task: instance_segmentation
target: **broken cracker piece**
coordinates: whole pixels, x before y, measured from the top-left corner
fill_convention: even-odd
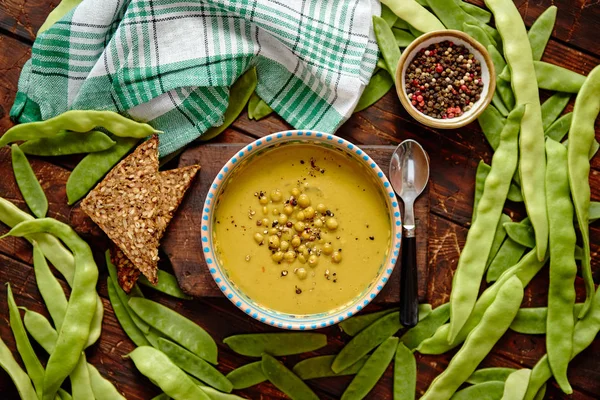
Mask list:
[[[158,138],[155,134],[151,139],[141,144],[133,153],[128,156],[109,172],[105,178],[90,192],[82,202],[81,207],[91,218],[123,252],[128,259],[152,282],[156,282],[158,256],[159,232],[164,232],[166,225],[165,219],[158,215],[162,198],[160,176],[158,172]]]
[[[164,220],[166,228],[184,197],[185,193],[190,186],[196,174],[201,168],[197,165],[194,165],[186,167],[160,172],[161,184],[161,191],[163,200],[168,200],[161,203],[158,213]],[[140,272],[134,265],[117,246],[111,246],[111,258],[117,268],[119,284],[124,291],[129,293],[135,284],[139,276]],[[159,241],[164,234],[165,229],[157,233]]]

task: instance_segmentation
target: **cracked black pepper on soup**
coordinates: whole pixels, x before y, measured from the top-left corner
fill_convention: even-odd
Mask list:
[[[232,282],[254,301],[267,308],[292,314],[309,314],[329,311],[345,305],[361,294],[377,276],[385,260],[391,239],[391,226],[388,209],[382,192],[367,169],[345,154],[322,146],[296,143],[271,149],[236,169],[219,198],[213,222],[213,236],[217,258]]]
[[[481,75],[481,64],[471,52],[465,46],[446,40],[419,50],[408,66],[405,73],[405,87],[410,103],[420,112],[431,117],[439,119],[448,119],[458,117],[470,110],[480,98],[484,85]]]

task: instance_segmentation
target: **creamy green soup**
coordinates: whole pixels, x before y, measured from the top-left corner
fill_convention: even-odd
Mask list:
[[[219,195],[213,222],[213,237],[217,258],[229,278],[239,289],[260,306],[281,312],[296,314],[311,314],[331,311],[347,304],[363,293],[376,278],[385,260],[391,239],[391,227],[388,209],[381,190],[367,170],[348,155],[321,145],[293,143],[270,149],[237,167]]]

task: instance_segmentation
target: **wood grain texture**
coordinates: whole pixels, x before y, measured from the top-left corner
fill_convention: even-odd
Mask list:
[[[454,131],[438,131],[421,126],[409,117],[392,91],[373,106],[352,116],[336,133],[358,145],[395,145],[409,137],[422,143],[432,159],[432,171],[429,192],[427,282],[421,282],[420,293],[423,300],[438,306],[448,300],[454,270],[466,237],[472,210],[475,168],[480,159],[490,162],[492,152],[476,123]],[[32,166],[41,180],[50,202],[49,215],[73,225],[93,247],[100,271],[99,289],[106,311],[101,340],[88,351],[89,360],[130,399],[148,399],[158,393],[157,388],[137,372],[131,361],[122,358],[134,348],[116,321],[106,297],[106,270],[102,260],[105,238],[77,207],[66,206],[64,186],[69,173],[79,160],[79,156],[59,158],[31,158]],[[600,42],[596,39],[600,22],[600,2],[593,0],[515,0],[520,12],[528,26],[551,4],[559,6],[557,24],[542,60],[586,74],[600,62]],[[8,113],[15,95],[20,69],[30,55],[30,44],[49,11],[57,4],[59,0],[0,0],[0,133],[12,126]],[[273,329],[251,319],[222,297],[189,301],[176,300],[144,288],[146,295],[182,313],[204,327],[219,343],[219,369],[225,373],[253,359],[237,355],[222,344],[222,339],[230,334],[269,331]],[[37,289],[31,265],[31,247],[24,239],[8,238],[0,241],[0,283],[10,282],[18,304],[48,315]],[[600,399],[600,361],[596,355],[600,350],[599,339],[572,361],[568,376],[576,392],[568,398],[551,380],[546,399]],[[532,367],[545,351],[544,336],[515,334],[509,331],[480,366]],[[275,114],[260,121],[250,121],[244,111],[235,123],[211,143],[248,143],[259,137],[291,127]],[[424,356],[417,354],[418,371],[417,394],[422,394],[433,379],[445,368],[454,352],[439,356]],[[28,210],[14,184],[8,149],[0,149],[0,196],[12,199],[21,209]],[[548,274],[545,268],[526,289],[523,306],[541,306],[547,303]],[[351,377],[311,380],[309,384],[323,400],[339,398]],[[291,368],[298,360],[318,354],[334,354],[349,340],[336,326],[321,331],[329,336],[328,346],[316,353],[284,358],[286,365]],[[9,327],[5,288],[0,285],[0,335],[14,352],[15,346]],[[284,395],[268,383],[236,393],[254,399],[284,399]],[[392,399],[392,369],[388,369],[367,399]],[[600,241],[600,222],[591,225],[592,264],[596,281],[600,279],[598,256]],[[591,186],[593,199],[600,200],[600,156],[592,160]],[[0,398],[17,399],[17,394],[7,375],[0,369]],[[522,205],[508,202],[505,211],[517,221],[525,214]],[[578,276],[576,284],[578,298],[583,299],[582,280]],[[371,304],[365,312],[377,310],[381,305]],[[600,122],[596,121],[596,136],[600,140]],[[166,255],[160,267],[169,268]],[[35,347],[44,362],[43,350]],[[201,176],[201,184],[212,180]],[[469,0],[482,6],[483,0]],[[0,225],[0,234],[6,232],[6,227]],[[572,110],[573,98],[566,110]],[[550,95],[542,91],[542,99]]]
[[[178,278],[180,285],[185,292],[196,297],[218,297],[222,295],[209,272],[204,259],[200,237],[201,233],[200,229],[202,212],[206,195],[212,182],[224,164],[243,146],[238,144],[225,144],[223,145],[202,145],[189,148],[181,155],[179,167],[197,164],[202,166],[200,173],[171,223],[161,243],[164,251],[169,259]],[[415,212],[417,223],[417,261],[419,276],[427,276],[427,240],[429,209],[429,195],[426,191],[415,203]],[[395,269],[388,283],[374,301],[384,303],[397,303],[399,299],[399,269]],[[390,159],[395,147],[391,146],[362,146],[363,150],[370,155],[383,171],[388,171]],[[419,291],[420,299],[424,302],[426,295],[425,280],[420,280],[421,286]]]

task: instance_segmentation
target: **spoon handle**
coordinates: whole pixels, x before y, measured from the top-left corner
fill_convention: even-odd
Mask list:
[[[402,242],[402,260],[400,280],[400,322],[405,327],[412,327],[416,325],[418,321],[418,304],[417,281],[416,250],[416,239],[413,233],[413,236],[403,235]]]

